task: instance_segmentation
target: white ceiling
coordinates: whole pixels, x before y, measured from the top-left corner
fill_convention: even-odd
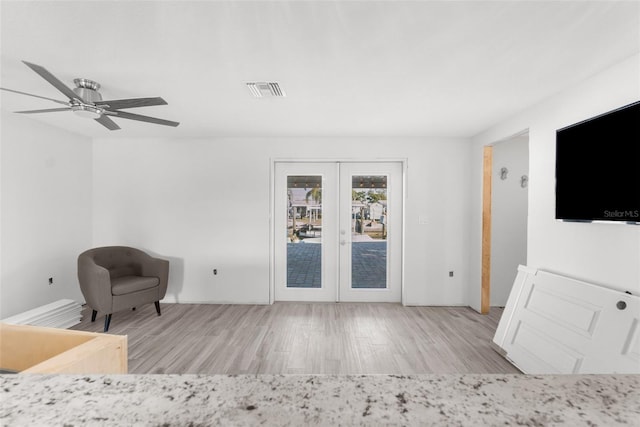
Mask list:
[[[122,130],[110,132],[98,124],[66,112],[28,116],[90,137],[333,136],[471,136],[531,105],[640,51],[640,2],[522,1],[260,1],[256,2],[234,1],[1,1],[1,86],[63,100],[64,96],[20,61],[39,63],[71,87],[73,78],[82,77],[100,82],[103,99],[162,96],[170,105],[133,109],[128,111],[182,122],[178,129],[115,118]],[[2,109],[9,111],[58,107],[47,101],[0,91]],[[254,99],[245,86],[246,81],[279,81],[287,98]]]

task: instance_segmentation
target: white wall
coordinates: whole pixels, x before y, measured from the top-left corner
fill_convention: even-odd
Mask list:
[[[522,135],[493,145],[492,197],[491,216],[492,221],[491,234],[491,261],[490,306],[505,306],[517,272],[517,265],[527,263],[527,227],[528,205],[528,186],[523,188],[521,184],[521,177],[528,174],[528,135]],[[507,178],[502,180],[500,176],[501,167],[506,167],[508,171]]]
[[[269,238],[270,216],[270,165],[273,158],[368,159],[385,158],[408,159],[405,256],[405,299],[411,305],[466,305],[468,276],[469,140],[388,138],[219,138],[207,140],[157,140],[97,139],[94,146],[94,245],[129,245],[142,248],[172,260],[167,301],[198,302],[269,303],[270,254]],[[417,224],[420,215],[427,217],[427,224]],[[448,278],[448,270],[455,270],[454,278]],[[218,268],[218,275],[213,277],[212,268]]]
[[[0,135],[1,184],[0,283],[0,318],[4,318],[65,297],[84,302],[77,281],[77,254],[91,246],[92,143],[90,139],[75,135],[28,118],[2,112],[2,127]],[[53,277],[54,284],[49,286],[48,277]]]
[[[529,167],[530,173],[527,264],[532,267],[556,272],[615,289],[640,293],[640,226],[613,224],[565,223],[554,220],[555,192],[555,133],[557,129],[611,110],[640,99],[640,55],[635,55],[591,78],[550,98],[491,128],[473,139],[471,170],[471,240],[472,250],[470,257],[469,304],[478,311],[480,306],[480,278],[482,157],[482,147],[529,128]]]

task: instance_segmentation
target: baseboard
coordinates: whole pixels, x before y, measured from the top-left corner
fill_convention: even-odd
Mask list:
[[[223,305],[272,305],[267,301],[231,301],[223,300],[225,301],[215,300],[197,300],[199,301],[191,300],[186,300],[173,298],[169,297],[165,297],[161,302],[163,304],[200,304]]]

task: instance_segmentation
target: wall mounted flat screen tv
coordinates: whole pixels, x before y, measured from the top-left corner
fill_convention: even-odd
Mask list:
[[[640,224],[640,101],[561,129],[556,130],[556,219],[568,221],[613,221]]]

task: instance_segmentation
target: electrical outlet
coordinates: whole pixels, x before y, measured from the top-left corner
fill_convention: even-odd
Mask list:
[[[217,275],[217,269],[213,269],[213,274],[216,275]]]
[[[454,271],[449,271],[449,277],[454,277]]]
[[[48,280],[49,285],[52,285],[53,283],[53,279],[51,276]]]

